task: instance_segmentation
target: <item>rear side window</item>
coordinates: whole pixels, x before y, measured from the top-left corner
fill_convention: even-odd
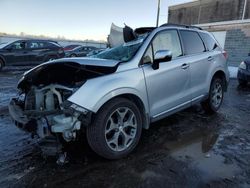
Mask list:
[[[212,51],[216,49],[219,49],[219,45],[218,47],[217,43],[214,38],[207,33],[200,33],[200,35],[205,44],[208,51]]]
[[[28,48],[33,49],[38,49],[40,47],[38,42],[34,41],[29,41],[28,44]]]
[[[200,37],[198,33],[193,31],[185,31],[181,30],[180,32],[183,42],[185,53],[185,55],[189,55],[198,53],[205,52],[205,48],[203,42]]]

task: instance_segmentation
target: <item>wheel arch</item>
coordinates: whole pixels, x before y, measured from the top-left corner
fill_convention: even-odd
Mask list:
[[[1,55],[0,56],[0,60],[4,61],[3,62],[4,67],[6,65],[6,61],[4,57]]]
[[[143,128],[145,129],[149,129],[150,124],[150,120],[149,115],[145,106],[141,98],[138,96],[134,94],[130,93],[122,93],[124,94],[120,94],[111,98],[104,103],[102,105],[98,110],[98,112],[101,108],[103,106],[107,103],[117,98],[123,98],[127,99],[131,101],[138,107],[141,114],[142,119],[143,123]]]
[[[227,81],[225,72],[221,70],[217,70],[214,74],[210,83],[210,86],[214,78],[218,78],[222,79],[223,83],[224,92],[225,91],[227,91]]]

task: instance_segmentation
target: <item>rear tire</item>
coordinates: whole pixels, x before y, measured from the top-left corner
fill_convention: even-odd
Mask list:
[[[77,57],[76,54],[71,54],[70,57]]]
[[[224,95],[224,91],[223,80],[220,78],[217,77],[213,78],[210,88],[209,95],[208,99],[206,101],[202,102],[202,106],[206,113],[207,112],[209,114],[213,114],[218,111],[223,101]]]
[[[124,98],[117,98],[108,102],[100,109],[95,118],[92,124],[87,127],[87,139],[90,146],[97,154],[107,159],[117,159],[122,158],[126,156],[135,149],[138,143],[141,135],[142,129],[142,119],[141,114],[139,110],[135,104],[129,100]]]

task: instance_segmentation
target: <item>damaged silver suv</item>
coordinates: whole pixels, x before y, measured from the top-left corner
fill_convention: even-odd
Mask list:
[[[9,107],[9,111],[17,126],[39,137],[39,143],[45,151],[53,142],[56,146],[61,145],[62,150],[65,143],[72,142],[86,134],[89,145],[99,155],[108,159],[117,159],[125,156],[131,152],[139,142],[142,130],[150,128],[150,123],[157,121],[197,103],[201,103],[205,111],[212,113],[216,112],[222,104],[224,92],[226,91],[229,79],[226,54],[211,34],[198,28],[189,26],[180,26],[166,24],[157,28],[139,28],[133,31],[133,39],[119,46],[107,50],[90,58],[66,58],[45,63],[34,68],[24,74],[18,84],[20,96],[11,100]]]

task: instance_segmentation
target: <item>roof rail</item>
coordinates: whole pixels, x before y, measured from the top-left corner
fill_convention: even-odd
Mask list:
[[[167,23],[160,26],[161,27],[177,27],[188,28],[193,29],[204,30],[200,27],[188,25],[175,24],[169,23]]]
[[[137,34],[144,34],[152,31],[157,28],[155,27],[140,27],[142,28],[137,28],[133,31]]]

